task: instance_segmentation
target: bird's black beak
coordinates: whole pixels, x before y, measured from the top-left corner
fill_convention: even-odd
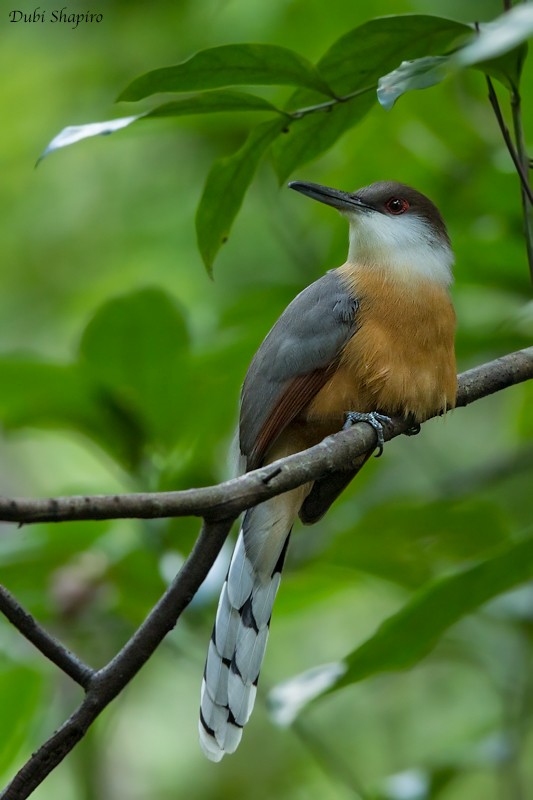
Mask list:
[[[356,193],[350,193],[317,184],[298,181],[292,181],[287,185],[292,189],[301,193],[311,198],[331,206],[342,212],[353,212],[359,210],[372,210],[372,206],[365,203],[358,197]]]

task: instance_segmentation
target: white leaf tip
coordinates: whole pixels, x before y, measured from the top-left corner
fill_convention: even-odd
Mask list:
[[[346,673],[347,665],[343,662],[331,662],[310,669],[280,684],[270,691],[268,698],[270,714],[275,723],[282,727],[286,727],[292,724],[301,711],[307,704],[333,686],[340,677]]]
[[[54,151],[73,144],[84,139],[102,135],[108,135],[129,125],[133,122],[145,116],[146,112],[140,114],[107,121],[74,126],[68,126],[62,130],[49,143],[37,161],[37,165],[48,155]]]

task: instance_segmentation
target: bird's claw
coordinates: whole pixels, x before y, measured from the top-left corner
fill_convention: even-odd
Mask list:
[[[350,428],[354,424],[361,422],[367,422],[373,428],[376,433],[377,439],[377,449],[376,458],[382,455],[384,447],[384,425],[391,423],[391,418],[385,415],[375,412],[364,413],[360,412],[348,411],[345,416],[345,422],[342,430]]]

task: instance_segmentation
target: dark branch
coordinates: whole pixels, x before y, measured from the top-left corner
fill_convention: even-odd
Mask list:
[[[83,688],[87,687],[94,673],[93,669],[84,663],[75,655],[42,628],[32,615],[25,611],[22,607],[6,588],[0,585],[0,610],[6,617],[19,631],[29,641],[45,656]]]
[[[111,662],[94,674],[88,686],[84,700],[63,725],[34,753],[13,779],[0,796],[1,800],[25,800],[43,781],[83,737],[90,726],[103,710],[121,691],[143,666],[166,635],[173,627],[207,575],[219,552],[232,525],[232,519],[213,522],[206,522],[189,557],[172,583],[149,614],[141,626]]]
[[[0,498],[0,520],[21,523],[126,518],[154,518],[193,515],[214,519],[235,517],[247,508],[278,494],[337,471],[347,469],[359,455],[366,452],[375,445],[375,432],[365,423],[331,436],[312,448],[280,460],[235,479],[213,486],[176,492],[142,493],[124,495],[82,496],[62,497],[51,499],[20,499]],[[460,375],[457,405],[462,406],[512,385],[533,378],[533,347],[509,354]],[[395,420],[386,432],[385,439],[389,440],[406,431],[408,424],[404,420]]]
[[[519,88],[515,87],[511,95],[511,106],[514,134],[517,154],[525,177],[525,182],[521,180],[521,195],[523,219],[523,227],[531,279],[533,282],[533,212],[529,179],[530,162],[525,141],[525,136],[522,118],[521,103]]]
[[[504,119],[495,89],[491,79],[487,74],[486,78],[488,89],[488,96],[508,151],[512,159],[520,180],[522,191],[527,197],[530,204],[533,204],[533,192],[529,184],[529,177],[525,166],[518,153]]]
[[[348,468],[355,458],[375,445],[375,432],[367,425],[335,434],[314,447],[237,479],[214,487],[172,493],[86,498],[62,498],[54,500],[5,500],[0,506],[0,517],[14,521],[88,519],[123,516],[128,517],[174,516],[188,514],[209,515],[191,554],[175,579],[140,627],[113,660],[98,672],[93,672],[86,686],[85,699],[67,721],[30,758],[0,796],[4,800],[25,800],[83,737],[92,723],[142,667],[177,621],[208,573],[230,529],[233,520],[240,511],[265,499],[332,472]],[[512,385],[533,378],[533,347],[508,355],[462,374],[459,379],[458,406],[463,406]],[[386,433],[386,440],[398,435],[409,427],[409,421],[397,419]],[[26,635],[24,626],[31,631],[26,614],[22,611],[20,630]],[[13,603],[7,603],[8,609],[13,610]]]

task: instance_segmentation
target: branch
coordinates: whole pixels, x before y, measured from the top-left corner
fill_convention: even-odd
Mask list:
[[[490,77],[486,74],[486,80],[488,88],[488,96],[505,143],[519,177],[521,194],[524,233],[526,246],[526,250],[531,277],[533,281],[533,191],[529,182],[529,174],[530,164],[525,145],[521,113],[521,102],[518,89],[514,88],[511,95],[511,105],[516,147],[505,122],[494,86]]]
[[[319,111],[329,111],[336,105],[347,102],[357,97],[377,89],[377,84],[372,84],[371,86],[365,87],[344,95],[335,97],[334,99],[306,107],[287,112],[283,112],[293,119],[300,119],[312,113]]]
[[[175,579],[151,611],[143,623],[113,660],[93,675],[88,684],[84,700],[68,719],[30,758],[0,795],[0,800],[25,800],[43,781],[83,737],[90,726],[108,704],[116,697],[147,661],[166,635],[171,630],[207,575],[219,552],[232,525],[232,518],[203,524],[202,530],[191,553]]]
[[[19,631],[30,642],[45,656],[83,688],[87,688],[91,679],[95,674],[93,669],[84,663],[61,643],[45,631],[30,614],[26,612],[10,592],[4,587],[0,585],[0,610],[6,617]]]
[[[5,500],[0,503],[0,517],[13,521],[35,522],[41,520],[91,519],[109,517],[144,517],[201,514],[206,516],[200,535],[189,557],[176,577],[142,624],[116,656],[98,672],[93,672],[41,629],[7,592],[0,593],[1,606],[10,620],[50,659],[87,689],[85,698],[65,723],[29,759],[0,796],[0,800],[25,800],[83,737],[92,723],[142,667],[175,624],[205,578],[217,556],[237,514],[262,500],[336,471],[348,469],[356,457],[374,446],[375,433],[368,425],[337,433],[314,447],[234,480],[213,487],[160,494],[153,493],[107,497],[63,498],[48,500]],[[507,355],[460,375],[457,405],[463,406],[512,385],[533,378],[533,347]],[[390,439],[405,431],[410,424],[404,420],[395,420],[386,433],[385,439]]]
[[[273,496],[333,473],[348,470],[356,459],[375,445],[375,432],[366,424],[359,424],[348,430],[337,433],[312,448],[279,460],[267,466],[215,486],[172,492],[62,497],[46,499],[0,498],[0,521],[26,523],[125,518],[155,518],[194,515],[213,520],[237,517],[242,511]],[[457,406],[461,407],[510,386],[533,378],[533,346],[504,356],[459,375]],[[385,433],[385,440],[389,440],[405,432],[409,425],[405,420],[396,419]]]
[[[532,191],[529,182],[529,174],[530,164],[526,146],[523,126],[522,121],[521,104],[521,100],[518,88],[515,88],[511,97],[511,106],[513,123],[517,154],[523,171],[525,176],[525,180],[521,180],[521,194],[523,217],[523,223],[525,240],[531,279],[533,282],[533,202]]]
[[[522,189],[531,204],[533,204],[533,192],[529,184],[529,180],[527,170],[526,158],[525,154],[519,154],[514,144],[508,128],[505,122],[494,86],[490,77],[487,74],[486,79],[488,90],[488,96],[505,143],[519,177]]]

